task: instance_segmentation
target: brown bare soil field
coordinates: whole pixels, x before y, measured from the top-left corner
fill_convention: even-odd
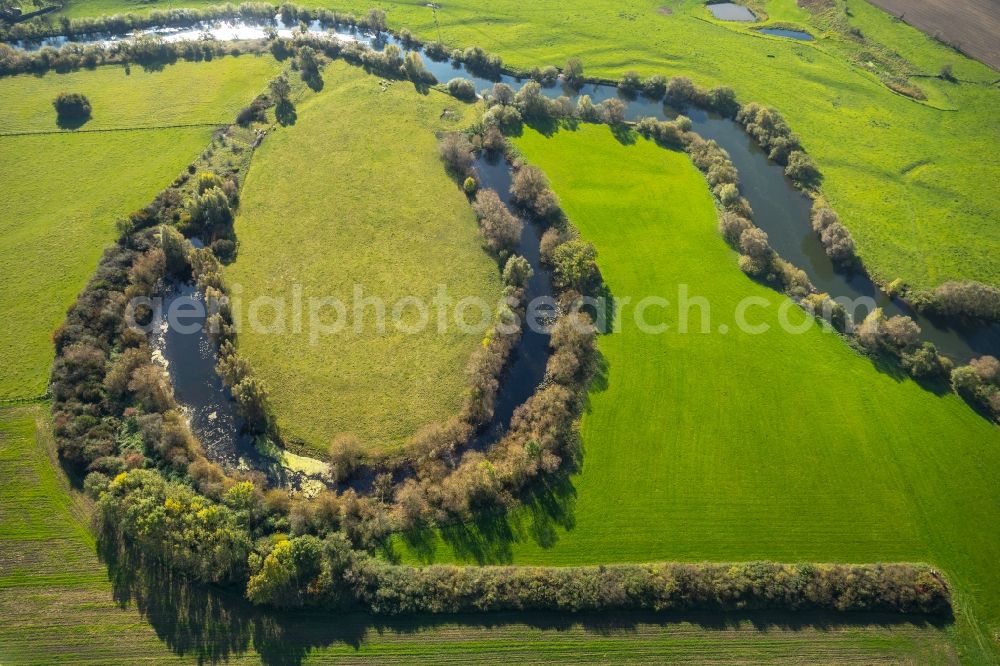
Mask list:
[[[902,19],[907,23],[944,42],[956,47],[964,53],[1000,71],[1000,0],[868,0],[874,5]]]

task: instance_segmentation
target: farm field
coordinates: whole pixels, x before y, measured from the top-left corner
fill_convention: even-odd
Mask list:
[[[826,618],[818,617],[818,629],[790,616],[656,618],[642,615],[564,620],[551,616],[533,615],[377,621],[362,615],[293,614],[286,620],[220,602],[221,596],[199,596],[180,586],[158,598],[134,595],[135,588],[111,584],[106,566],[96,557],[94,539],[88,529],[88,506],[54,462],[53,444],[46,430],[47,408],[42,404],[0,409],[0,584],[0,662],[5,664],[62,663],[207,663],[224,659],[231,663],[381,663],[426,658],[474,663],[495,662],[497,655],[536,662],[629,660],[654,663],[666,655],[687,660],[708,652],[727,662],[742,661],[750,645],[757,663],[823,663],[835,658],[842,663],[900,662],[948,663],[954,656],[944,631],[877,616],[862,622],[823,626]]]
[[[754,140],[699,107],[690,116],[732,149],[755,213],[737,196],[731,164],[682,129],[686,120],[638,125],[691,151],[670,150],[640,136],[610,99],[593,113],[502,89],[469,103],[456,87],[414,84],[413,60],[300,36],[263,45],[267,55],[221,56],[209,61],[86,68],[0,77],[0,314],[0,665],[63,663],[245,664],[398,663],[998,664],[1000,652],[1000,362],[980,357],[959,368],[920,345],[906,316],[837,334],[824,330],[790,298],[747,276],[755,262],[783,271],[758,229],[743,237],[742,257],[719,234],[720,209],[754,218],[782,251],[801,239],[806,265],[834,294],[823,249],[788,225],[807,216],[808,200],[784,191],[780,168],[746,158],[738,142]],[[957,53],[879,8],[896,0],[746,0],[760,23],[718,22],[700,0],[386,2],[387,24],[454,47],[479,46],[519,69],[583,59],[585,76],[684,75],[778,107],[825,174],[821,194],[838,210],[873,278],[928,289],[954,278],[1000,285],[1000,89],[997,71]],[[527,335],[513,349],[491,426],[459,443],[447,428],[428,429],[413,450],[402,445],[423,426],[451,418],[491,372],[467,361],[493,342],[482,333],[517,284],[559,300],[553,336]],[[565,233],[526,231],[505,279],[481,244],[520,230],[501,207],[473,206],[443,165],[464,171],[473,144],[495,183],[511,178],[511,212],[542,217]],[[210,321],[226,326],[185,338],[184,312],[174,312],[148,337],[128,329],[125,296],[171,294],[188,275],[209,304],[220,291],[231,299]],[[577,294],[609,293],[617,306],[611,331],[592,340],[571,330],[565,307]],[[69,312],[125,218],[169,185],[155,229],[135,230]],[[67,0],[58,18],[177,7],[157,0]],[[76,130],[57,123],[53,99],[65,91],[87,95],[94,115]],[[936,343],[1000,355],[1000,323],[970,338],[939,330]],[[940,302],[1000,320],[998,294],[985,289]],[[800,42],[759,33],[761,26],[807,29],[816,41]],[[329,446],[345,432],[357,436],[371,457]],[[503,416],[514,395],[533,386],[536,392],[514,417]],[[367,14],[369,0],[337,0],[335,10]],[[831,259],[842,246],[832,223],[821,236]],[[502,144],[506,133],[510,170],[484,149]],[[441,144],[441,133],[464,131],[472,144]],[[0,70],[22,64],[0,43]],[[867,279],[851,280],[846,293],[869,294]],[[474,332],[442,318],[483,319]],[[481,73],[482,53],[457,57]],[[218,0],[180,0],[180,6],[205,6]]]
[[[1000,70],[1000,49],[997,44],[996,35],[1000,27],[1000,10],[992,0],[967,0],[943,2],[934,0],[871,0],[873,4],[898,17],[929,35],[938,37],[949,44],[959,47],[962,51],[996,69]]]
[[[778,107],[825,175],[824,191],[853,234],[861,256],[872,275],[889,282],[899,276],[916,288],[930,288],[947,280],[968,278],[1000,285],[1000,207],[983,183],[1000,181],[1000,158],[995,148],[1000,122],[993,110],[997,105],[996,71],[961,55],[860,0],[850,0],[848,24],[907,57],[917,74],[930,75],[912,79],[927,93],[928,103],[920,103],[888,90],[865,66],[867,54],[790,0],[770,0],[761,3],[771,20],[805,26],[822,38],[809,44],[758,35],[742,25],[709,21],[709,13],[698,0],[664,3],[659,0],[639,0],[624,4],[603,0],[575,8],[552,0],[526,4],[512,1],[456,0],[433,12],[421,3],[386,2],[389,24],[456,47],[478,45],[501,56],[508,65],[524,68],[564,63],[571,56],[581,57],[588,75],[617,78],[624,72],[691,76],[700,85],[731,85],[741,98]],[[69,15],[82,16],[139,8],[128,3],[82,0],[68,4]],[[336,9],[364,14],[370,5],[364,0],[336,2]],[[949,62],[961,83],[953,84],[933,78]],[[975,159],[978,178],[967,178],[969,156]],[[310,0],[303,5],[326,6]]]
[[[958,625],[965,656],[984,658],[1000,622],[1000,584],[994,564],[1000,553],[1000,540],[982,527],[1000,518],[1000,490],[994,480],[1000,465],[1000,433],[951,394],[936,395],[907,380],[880,372],[841,340],[814,327],[804,335],[790,335],[778,329],[778,311],[785,298],[750,281],[736,266],[736,256],[717,233],[715,209],[701,177],[684,154],[665,151],[642,139],[622,146],[605,126],[585,126],[547,138],[530,130],[514,142],[527,158],[547,173],[569,217],[596,247],[602,274],[616,299],[661,295],[672,302],[663,320],[677,331],[680,284],[711,304],[711,333],[647,335],[639,331],[628,309],[617,318],[623,329],[599,340],[608,367],[606,379],[597,383],[581,425],[583,469],[565,485],[552,488],[525,510],[436,534],[422,533],[394,542],[394,555],[408,562],[447,561],[564,565],[656,560],[927,561],[943,568],[957,586],[962,612]],[[763,299],[747,320],[771,326],[760,336],[739,332],[733,322],[737,304],[748,296]],[[697,307],[691,316],[693,332],[700,323]],[[788,320],[799,323],[803,314],[793,309]]]
[[[310,326],[307,304],[301,332],[270,333],[246,326],[240,335],[240,347],[267,384],[285,440],[324,453],[337,433],[350,432],[372,447],[394,448],[427,423],[448,418],[460,408],[464,387],[464,370],[483,333],[464,333],[454,325],[441,335],[431,303],[442,284],[452,300],[478,296],[494,307],[501,297],[498,266],[481,248],[475,220],[466,199],[445,172],[438,157],[435,131],[460,129],[471,122],[473,109],[435,90],[419,95],[410,82],[385,82],[343,62],[332,62],[324,72],[324,90],[299,105],[296,125],[275,131],[260,147],[247,178],[235,230],[240,241],[239,258],[227,271],[227,281],[238,287],[246,309],[256,297],[284,298],[290,304],[297,284],[303,299],[334,297],[346,305],[346,318],[342,332],[321,334]],[[404,296],[420,298],[430,309],[430,326],[414,336],[394,329],[393,308]],[[384,300],[387,335],[377,332],[375,305],[357,306],[353,295],[359,286],[364,297]],[[407,327],[419,323],[412,304],[401,311]],[[320,315],[324,325],[336,322],[336,313],[328,307]],[[272,322],[273,310],[261,315],[262,324]]]
[[[4,183],[4,205],[0,213],[0,230],[6,241],[0,248],[0,258],[6,278],[0,286],[0,306],[7,320],[0,333],[0,399],[34,397],[44,393],[53,352],[50,335],[92,273],[104,247],[115,239],[115,220],[147,204],[168,183],[208,144],[215,124],[231,121],[239,108],[250,100],[277,70],[278,65],[270,56],[257,59],[244,56],[205,63],[182,63],[151,74],[136,69],[127,77],[121,67],[102,67],[94,71],[0,78],[0,153],[0,176]],[[56,130],[51,100],[63,89],[86,90],[95,109],[94,119],[83,128],[120,129],[108,132],[58,131],[41,135],[11,136],[7,133]],[[197,124],[201,126],[160,129],[159,125]],[[71,188],[73,197],[65,196],[66,188]]]

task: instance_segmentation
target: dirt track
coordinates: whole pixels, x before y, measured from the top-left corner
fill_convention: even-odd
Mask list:
[[[868,0],[874,5],[898,17],[924,32],[958,48],[964,53],[1000,71],[1000,0]]]

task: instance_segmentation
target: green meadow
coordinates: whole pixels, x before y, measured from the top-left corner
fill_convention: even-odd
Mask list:
[[[912,79],[927,94],[928,102],[917,102],[887,89],[872,72],[869,58],[856,43],[831,30],[792,0],[760,1],[772,22],[805,27],[820,38],[808,43],[759,35],[742,25],[712,21],[701,0],[598,0],[575,6],[554,0],[526,3],[515,0],[454,0],[433,11],[422,3],[383,1],[392,28],[406,27],[424,39],[440,40],[453,47],[478,45],[501,56],[510,65],[522,68],[564,63],[569,57],[581,57],[587,74],[614,78],[631,69],[643,74],[687,75],[703,86],[731,85],[741,98],[778,107],[826,175],[823,188],[856,239],[859,253],[874,276],[889,281],[901,277],[915,287],[930,288],[949,279],[973,279],[1000,285],[1000,205],[988,184],[1000,181],[1000,157],[995,145],[999,131],[997,72],[959,54],[860,0],[836,0],[836,6],[850,9],[849,26],[909,60]],[[74,0],[67,6],[69,15],[82,16],[163,6],[107,0]],[[304,0],[302,4],[364,14],[372,3],[362,0]],[[934,77],[945,63],[951,63],[960,83],[948,83]],[[184,5],[196,6],[212,3],[189,0]]]
[[[115,220],[145,205],[206,147],[216,125],[230,122],[240,107],[253,98],[280,67],[272,58],[243,56],[204,63],[181,63],[150,73],[135,67],[128,76],[121,67],[102,67],[92,71],[0,78],[0,178],[3,182],[4,205],[0,211],[0,233],[5,239],[0,252],[5,278],[0,287],[0,309],[5,313],[6,323],[0,331],[0,399],[32,397],[44,394],[53,352],[50,336],[96,266],[103,248],[115,240]],[[52,99],[63,90],[86,93],[94,108],[93,119],[77,131],[61,131],[56,127]],[[192,124],[196,127],[168,127]]]
[[[342,62],[332,62],[324,71],[324,89],[298,105],[296,124],[274,131],[259,148],[245,183],[235,228],[240,245],[238,260],[227,270],[227,280],[239,290],[245,315],[239,345],[267,384],[284,438],[299,447],[324,452],[337,434],[350,431],[369,447],[396,448],[425,424],[448,418],[460,408],[465,384],[464,369],[483,334],[465,333],[452,324],[439,334],[437,314],[431,304],[442,284],[450,298],[480,297],[494,308],[500,297],[499,270],[481,247],[475,220],[464,195],[446,174],[438,156],[435,131],[460,129],[471,122],[473,109],[433,89],[420,95],[409,82],[386,82]],[[250,325],[250,307],[258,297],[285,299],[284,332],[274,334],[275,309],[262,306],[259,330]],[[428,305],[429,326],[416,335],[394,327],[393,311],[400,302],[404,327],[419,326],[417,308],[400,300],[415,297]],[[332,328],[324,334],[310,323],[309,298],[341,300],[346,310],[340,316],[331,306],[316,307],[317,321]],[[375,305],[356,311],[354,295],[358,287],[363,297],[381,299],[385,305],[385,333],[378,332]],[[301,293],[301,331],[294,330],[294,288]]]
[[[98,559],[89,525],[89,506],[59,468],[47,428],[48,408],[43,404],[0,409],[0,621],[0,664],[109,663],[215,663],[252,664],[395,663],[413,661],[496,663],[497,655],[530,663],[605,663],[611,660],[660,664],[664,658],[687,662],[711,653],[721,662],[779,663],[899,663],[948,664],[955,659],[944,630],[881,616],[834,622],[829,617],[761,616],[733,617],[702,615],[672,618],[641,615],[566,618],[533,614],[394,619],[314,613],[263,614],[240,605],[238,595],[195,590],[174,579],[156,581],[156,587],[134,584]]]
[[[792,325],[805,317],[790,301],[745,277],[716,229],[716,211],[702,177],[684,154],[664,150],[643,139],[623,146],[605,126],[582,125],[577,131],[560,130],[550,138],[529,130],[514,142],[529,161],[546,171],[569,217],[597,249],[600,269],[621,310],[615,321],[621,328],[599,340],[608,367],[593,389],[581,426],[583,468],[569,482],[540,494],[525,510],[432,534],[417,534],[390,544],[394,555],[408,561],[452,561],[568,565],[631,561],[927,561],[945,570],[957,588],[960,645],[970,659],[997,654],[993,636],[1000,628],[1000,538],[987,527],[1000,520],[1000,432],[951,393],[936,394],[907,379],[881,372],[834,334],[813,327],[797,336],[780,329],[781,312]],[[671,327],[659,336],[642,332],[624,298],[635,304],[646,296],[664,296],[672,306],[649,308],[646,321]],[[691,298],[703,298],[710,306],[710,332],[702,333],[699,308],[690,308],[688,333],[680,333],[679,289],[686,287]],[[736,309],[748,298],[761,299],[746,310],[746,322],[771,329],[759,335],[738,331]]]

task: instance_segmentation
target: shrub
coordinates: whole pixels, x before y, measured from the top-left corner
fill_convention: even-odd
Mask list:
[[[85,95],[78,93],[72,93],[60,92],[53,102],[58,118],[62,121],[84,121],[90,118],[92,111],[91,103]]]
[[[720,232],[723,236],[729,245],[735,248],[739,247],[742,233],[753,226],[750,221],[734,213],[728,212],[724,212],[720,217],[719,226]]]
[[[996,322],[1000,320],[1000,290],[995,287],[974,281],[959,282],[955,281],[948,281],[935,289],[930,307],[934,312],[946,316],[964,319]]]
[[[565,613],[570,612],[621,610],[679,611],[683,610],[740,611],[772,609],[795,610],[818,609],[837,611],[881,611],[946,614],[950,611],[950,590],[940,573],[924,565],[791,565],[762,562],[730,564],[623,564],[581,567],[525,567],[503,566],[458,567],[447,565],[412,567],[385,564],[370,557],[357,562],[354,577],[358,597],[374,614],[409,614],[514,611],[534,610]]]
[[[433,60],[438,61],[444,61],[450,56],[446,46],[438,42],[428,42],[424,48],[424,53]]]
[[[636,94],[642,87],[642,82],[638,73],[630,70],[623,75],[618,84],[618,89],[624,93],[630,95]]]
[[[504,266],[502,277],[504,284],[510,286],[520,289],[526,289],[528,282],[533,274],[533,270],[527,259],[519,255],[514,255],[509,258]]]
[[[550,264],[554,261],[554,252],[558,245],[566,240],[563,233],[558,229],[554,227],[550,227],[543,234],[540,240],[540,253],[541,261]]]
[[[314,536],[307,535],[279,541],[275,545],[267,544],[263,550],[256,551],[249,556],[250,576],[247,583],[246,596],[254,604],[269,604],[276,607],[294,607],[303,605],[308,594],[316,594],[319,583],[317,579],[322,575],[324,556],[322,542]]]
[[[903,368],[913,377],[919,379],[930,379],[948,377],[951,370],[951,362],[939,355],[932,342],[924,342],[920,347],[913,351],[904,352],[901,357]]]
[[[470,170],[473,162],[472,146],[466,137],[460,133],[448,133],[443,136],[439,144],[439,153],[448,171],[454,176],[464,178]]]
[[[549,100],[541,91],[541,86],[535,81],[527,81],[514,96],[514,104],[521,114],[524,119],[543,119],[551,116],[551,109]]]
[[[291,87],[284,73],[269,82],[269,88],[273,97],[276,102],[280,101],[284,101],[288,99],[291,92]]]
[[[676,107],[680,107],[696,102],[698,98],[697,90],[691,79],[684,77],[672,77],[668,82],[665,93],[665,98],[668,103]]]
[[[786,164],[791,153],[799,147],[798,139],[792,133],[787,124],[776,110],[762,106],[753,102],[742,105],[736,114],[735,118],[737,122],[743,125],[747,131],[769,154],[770,158],[781,164]]]
[[[571,288],[582,293],[586,293],[595,286],[599,276],[599,272],[596,262],[597,253],[593,245],[580,239],[571,239],[558,245],[553,252],[554,280],[559,287],[564,289]]]
[[[459,99],[470,101],[476,99],[476,92],[474,83],[467,78],[457,77],[450,80],[447,85],[449,94]]]
[[[917,324],[909,317],[902,315],[898,315],[890,318],[885,322],[884,329],[884,341],[897,351],[909,349],[915,346],[919,343],[919,338],[921,330]]]
[[[578,58],[570,58],[566,63],[563,70],[563,78],[569,86],[578,87],[583,83],[584,71],[582,61]]]
[[[739,243],[741,252],[755,261],[769,264],[773,255],[773,251],[770,246],[767,233],[761,229],[754,227],[745,229],[741,234]]]
[[[491,189],[483,189],[477,193],[473,206],[479,223],[479,228],[485,244],[488,249],[497,256],[504,257],[514,250],[519,242],[523,226],[520,220],[511,213],[500,199],[497,193]]]
[[[190,209],[191,223],[197,230],[210,231],[214,229],[230,225],[233,219],[233,215],[230,205],[229,198],[220,187],[212,187],[196,197]]]
[[[626,107],[624,103],[619,98],[611,98],[602,102],[600,106],[601,117],[604,122],[613,125],[618,125],[624,122]]]
[[[478,184],[475,178],[469,175],[463,182],[463,190],[466,194],[470,196],[477,191]]]
[[[812,159],[805,153],[799,150],[792,150],[788,156],[788,161],[785,171],[786,175],[798,184],[808,187],[818,185],[821,179],[821,175],[818,168]]]
[[[510,105],[514,103],[515,93],[509,85],[501,82],[496,82],[493,87],[491,94],[491,100],[495,103],[505,105]]]
[[[559,201],[549,187],[547,179],[542,171],[536,167],[529,165],[523,165],[515,171],[510,190],[514,201],[519,205],[527,209],[539,219],[550,218],[559,212]]]
[[[506,141],[501,130],[497,126],[491,125],[485,130],[482,141],[482,145],[485,150],[492,152],[503,152],[506,147]]]
[[[653,100],[658,100],[663,98],[666,91],[667,81],[666,77],[659,75],[654,75],[647,80],[643,86],[643,94],[647,97]]]
[[[825,293],[813,293],[805,296],[802,301],[803,306],[805,309],[829,324],[838,332],[845,332],[847,328],[847,314],[844,307],[832,299]]]
[[[1000,384],[1000,362],[997,358],[987,355],[970,360],[969,365],[983,383]]]
[[[432,73],[427,70],[419,54],[415,51],[410,51],[406,56],[401,67],[401,72],[403,76],[412,81],[418,83],[435,83],[436,79]],[[473,97],[476,95],[473,90]],[[451,92],[450,85],[448,90]]]
[[[164,480],[157,471],[135,470],[115,477],[98,503],[98,516],[103,540],[122,547],[126,544],[136,547],[151,560],[163,562],[173,568],[187,573],[202,582],[229,582],[244,580],[250,546],[249,525],[234,511],[195,493],[191,488]]]
[[[501,73],[502,67],[502,63],[499,57],[486,54],[479,46],[474,46],[466,49],[461,54],[461,60],[465,62],[467,69],[474,74],[482,75],[488,78],[492,77],[496,77]]]
[[[504,132],[513,132],[518,130],[522,122],[521,114],[515,106],[511,105],[494,105],[486,111],[483,117],[483,123],[489,128],[496,128]]]
[[[251,432],[261,434],[266,433],[272,430],[272,420],[268,404],[268,391],[263,381],[253,376],[247,376],[231,387],[232,394],[239,412],[246,422],[246,426]]]
[[[329,455],[331,476],[338,481],[342,481],[350,477],[362,463],[364,451],[361,443],[354,435],[342,434],[336,437],[330,446]]]
[[[736,100],[736,95],[732,88],[726,86],[714,87],[708,92],[707,99],[708,106],[723,116],[731,118],[737,113],[739,106]]]
[[[590,96],[585,94],[580,96],[577,103],[576,113],[579,118],[586,122],[596,122],[600,119],[601,113],[599,108],[593,104]]]

